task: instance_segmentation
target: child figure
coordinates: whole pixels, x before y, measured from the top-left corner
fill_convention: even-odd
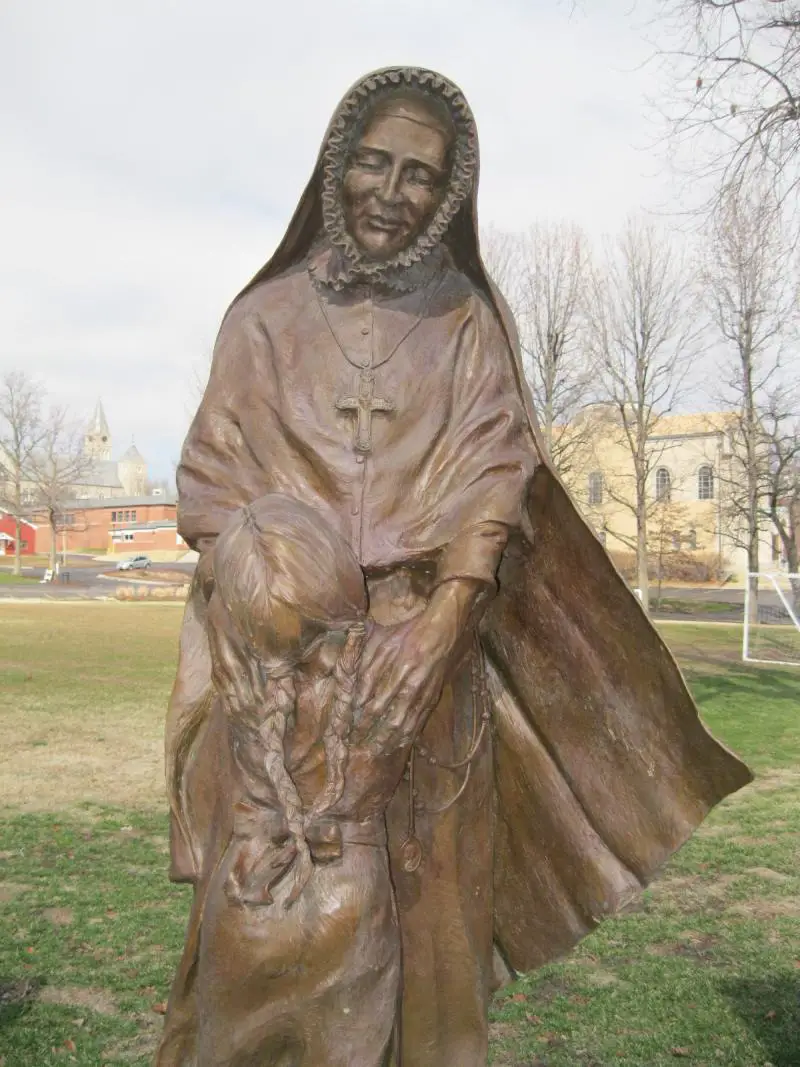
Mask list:
[[[207,615],[215,704],[228,732],[235,785],[229,838],[198,891],[202,898],[192,984],[197,1037],[193,1055],[171,1052],[166,1037],[158,1063],[203,1067],[385,1067],[390,1063],[400,987],[400,936],[386,847],[385,808],[398,785],[408,754],[407,747],[384,755],[352,744],[354,686],[366,627],[367,595],[362,572],[348,545],[308,507],[274,493],[240,511],[216,542],[213,561],[214,583]]]

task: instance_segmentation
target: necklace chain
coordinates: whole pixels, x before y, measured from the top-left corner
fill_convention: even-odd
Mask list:
[[[417,328],[425,317],[434,297],[438,292],[446,273],[442,270],[436,283],[432,286],[427,296],[423,307],[412,324],[386,356],[376,363],[370,357],[370,365],[366,367],[350,358],[333,327],[320,294],[316,286],[313,287],[320,309],[329,331],[342,355],[349,364],[362,373],[369,369],[374,370],[386,364]],[[369,291],[372,293],[372,286]]]

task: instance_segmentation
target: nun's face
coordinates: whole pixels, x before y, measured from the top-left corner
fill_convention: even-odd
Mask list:
[[[426,227],[441,202],[445,190],[447,173],[448,136],[422,102],[402,100],[381,111],[371,120],[356,146],[345,174],[343,189],[345,219],[348,231],[365,255],[379,261],[390,259],[408,247]]]

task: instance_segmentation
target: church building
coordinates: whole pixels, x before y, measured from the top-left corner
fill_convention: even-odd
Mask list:
[[[87,429],[84,440],[84,454],[92,460],[86,471],[73,487],[75,500],[123,497],[138,497],[145,494],[148,476],[147,463],[133,442],[117,461],[112,458],[112,437],[102,403],[99,399]]]

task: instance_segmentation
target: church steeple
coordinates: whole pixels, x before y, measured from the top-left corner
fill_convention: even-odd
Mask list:
[[[93,459],[106,460],[111,459],[112,445],[110,431],[101,400],[98,399],[96,407],[85,434],[84,449],[85,454]]]

